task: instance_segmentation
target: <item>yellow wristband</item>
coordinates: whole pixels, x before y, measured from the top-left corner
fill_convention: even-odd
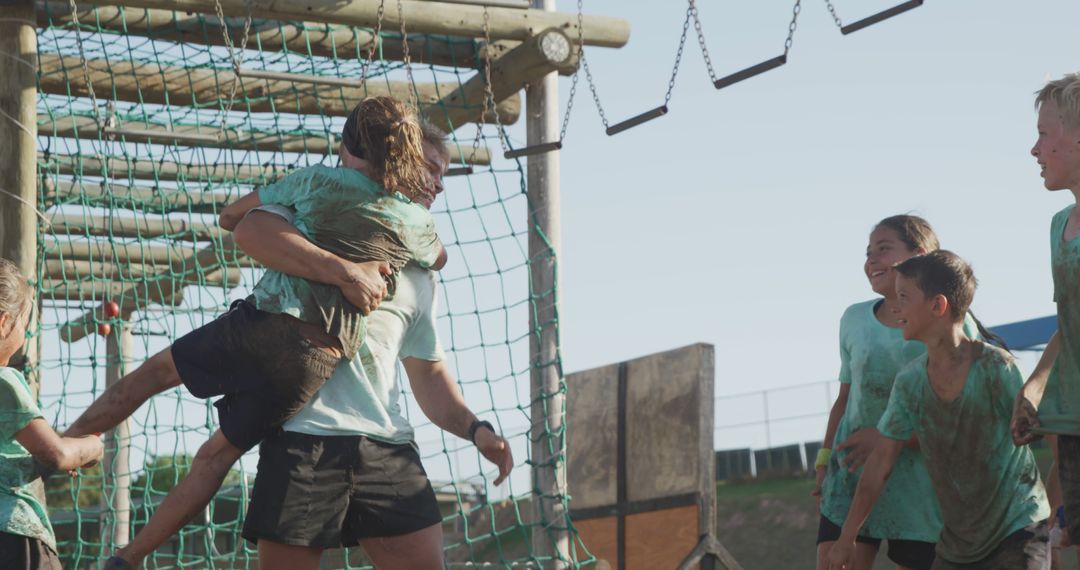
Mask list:
[[[816,459],[815,464],[815,468],[826,467],[831,457],[832,450],[829,448],[822,448],[818,450]]]

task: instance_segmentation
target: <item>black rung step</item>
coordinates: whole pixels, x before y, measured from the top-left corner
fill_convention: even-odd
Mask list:
[[[786,55],[781,55],[730,75],[720,78],[714,82],[715,89],[721,89],[763,73],[783,65],[786,63]]]
[[[920,6],[924,3],[924,0],[910,0],[903,3],[863,19],[841,27],[842,34],[846,35],[875,24]]]
[[[471,166],[462,167],[450,168],[444,173],[444,177],[457,176],[466,175],[470,175],[474,173],[473,167]]]
[[[507,151],[503,154],[505,159],[512,159],[527,156],[542,154],[562,149],[562,141],[558,141],[540,144]]]
[[[656,108],[638,115],[614,125],[609,126],[606,130],[606,135],[611,136],[617,134],[664,115],[668,112],[668,108],[665,104]]]

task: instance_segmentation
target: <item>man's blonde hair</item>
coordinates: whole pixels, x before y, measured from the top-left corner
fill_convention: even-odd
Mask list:
[[[1048,82],[1043,88],[1036,93],[1036,109],[1040,108],[1048,102],[1054,103],[1062,114],[1063,123],[1070,128],[1080,126],[1080,73],[1070,73],[1059,79]]]

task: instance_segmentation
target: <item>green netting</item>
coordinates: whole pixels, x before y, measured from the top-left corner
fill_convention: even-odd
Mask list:
[[[202,15],[105,7],[79,10],[77,29],[68,2],[38,4],[40,74],[38,103],[40,207],[47,220],[39,235],[40,359],[41,399],[48,419],[59,427],[69,425],[104,388],[109,367],[132,367],[249,293],[261,270],[224,248],[215,223],[218,210],[236,197],[301,165],[337,164],[332,154],[347,110],[358,101],[343,88],[291,83],[283,89],[240,89],[231,101],[234,61],[243,68],[358,79],[364,67],[366,30],[254,19],[248,49],[228,48],[219,18]],[[565,529],[567,521],[536,521],[531,504],[538,495],[531,476],[530,438],[559,450],[566,432],[549,430],[541,419],[530,432],[530,374],[535,366],[559,368],[559,361],[529,363],[530,311],[552,301],[557,291],[530,291],[529,264],[528,245],[529,213],[522,162],[498,160],[452,180],[433,213],[453,261],[440,275],[440,329],[450,364],[473,411],[495,423],[511,442],[518,466],[507,485],[492,487],[494,470],[468,443],[444,434],[427,421],[409,394],[402,401],[445,516],[446,554],[448,565],[545,565],[532,541],[534,528]],[[189,465],[191,457],[216,426],[210,402],[193,399],[180,388],[154,398],[129,418],[129,435],[118,442],[131,450],[127,466],[114,458],[72,480],[54,477],[47,482],[48,502],[65,567],[86,568],[116,547],[117,489],[130,477],[130,534],[138,530]],[[256,553],[239,535],[257,460],[254,452],[241,460],[207,512],[147,560],[147,567],[256,567]],[[472,39],[409,35],[411,66],[400,63],[401,35],[387,31],[367,75],[370,88],[408,81],[422,100],[420,84],[440,84],[440,98],[474,76],[480,61]],[[106,338],[92,331],[101,323],[124,326],[95,312],[106,299],[138,307],[127,320],[135,338],[132,346],[108,348]],[[451,137],[460,156],[476,144],[499,150],[497,128],[465,125]],[[327,552],[323,567],[362,567],[361,551]],[[90,335],[71,343],[60,337],[88,314]],[[150,129],[202,135],[178,140],[138,133]],[[245,19],[232,17],[225,22],[238,45]],[[579,543],[571,566],[593,561]],[[507,130],[510,145],[521,139],[521,126]]]

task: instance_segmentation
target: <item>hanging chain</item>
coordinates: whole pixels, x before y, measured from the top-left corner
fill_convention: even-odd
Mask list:
[[[380,0],[377,12],[377,19],[372,41],[367,51],[367,57],[361,59],[361,76],[360,85],[361,89],[366,88],[366,83],[368,72],[373,62],[377,46],[381,44],[381,32],[384,15],[385,0]],[[408,49],[406,44],[405,50]]]
[[[837,27],[842,29],[843,25],[841,20],[836,11],[834,6],[830,0],[825,0],[826,4],[831,15]]]
[[[85,54],[83,41],[80,30],[80,26],[78,18],[78,12],[75,0],[69,0],[69,4],[71,11],[71,17],[74,27],[77,46],[79,51],[80,61],[86,85],[92,105],[95,121],[101,129],[101,120],[98,108],[97,99],[91,78],[87,59]]]
[[[668,87],[664,100],[664,106],[668,104],[672,96],[677,75],[679,70],[690,25],[691,20],[696,9],[693,2],[690,2],[685,19],[681,36],[671,77],[669,80]]]
[[[789,25],[789,32],[784,45],[784,56],[787,57],[793,42],[793,37],[797,27],[797,19],[801,11],[801,0],[796,0],[793,9],[793,17]]]
[[[229,53],[230,61],[233,67],[233,78],[228,99],[225,106],[218,135],[219,139],[224,139],[225,132],[229,116],[235,103],[236,95],[242,79],[241,72],[243,53],[246,50],[252,23],[252,11],[251,0],[245,0],[245,10],[246,14],[242,34],[239,57],[238,56],[230,34],[220,1],[214,0],[216,15],[219,21],[224,40]]]
[[[419,107],[418,95],[415,91],[416,88],[411,66],[410,50],[408,42],[408,37],[405,25],[405,19],[403,13],[403,5],[402,0],[397,0],[397,6],[398,16],[400,23],[400,32],[402,37],[403,53],[403,61],[409,82],[409,104],[417,108]]]
[[[706,45],[705,38],[696,5],[696,0],[689,0],[690,8],[693,18],[694,26],[710,79],[713,84],[717,83],[718,78],[714,69],[712,61]]]
[[[560,144],[565,138],[574,104],[579,79],[580,69],[580,64],[572,76],[567,105],[560,130],[559,140]],[[579,65],[584,59],[583,16],[582,0],[578,0],[578,10],[577,14],[578,32],[578,43]],[[604,117],[602,111],[600,116]]]
[[[473,143],[473,156],[478,153],[484,122],[489,110],[494,119],[501,148],[504,153],[509,151],[505,133],[502,127],[492,87],[491,72],[492,65],[490,27],[490,13],[485,5],[483,12],[483,28],[485,44],[484,57],[484,100],[482,114],[478,123],[477,133]]]

